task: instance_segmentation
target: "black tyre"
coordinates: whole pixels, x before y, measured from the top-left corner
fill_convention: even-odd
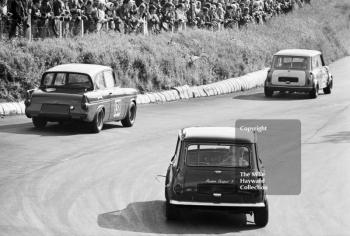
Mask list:
[[[124,127],[129,127],[133,126],[134,123],[136,118],[136,104],[133,102],[131,102],[128,109],[126,116],[121,122]]]
[[[103,126],[104,113],[103,110],[100,110],[95,116],[95,117],[92,123],[91,124],[92,131],[95,133],[99,133],[102,130]]]
[[[331,92],[333,85],[333,81],[331,81],[327,86],[327,87],[323,89],[324,94],[331,94]]]
[[[316,88],[313,89],[309,94],[310,98],[315,99],[317,98],[319,93],[319,88],[317,84]]]
[[[264,86],[264,91],[265,97],[272,97],[274,92],[272,91],[274,90],[269,89],[265,87]]]
[[[259,208],[255,210],[254,211],[254,218],[255,224],[259,227],[265,227],[268,223],[269,217],[268,202],[269,201],[265,200],[265,207]]]
[[[32,120],[33,124],[35,128],[42,129],[46,126],[47,122],[48,121],[42,118],[37,117],[33,117]]]
[[[175,206],[171,204],[167,201],[166,200],[165,213],[166,219],[170,221],[173,220],[175,220],[179,218],[179,209]]]

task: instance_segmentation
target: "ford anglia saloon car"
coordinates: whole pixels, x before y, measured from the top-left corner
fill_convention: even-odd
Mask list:
[[[48,121],[53,122],[62,122],[66,120],[76,120],[88,122],[94,132],[100,132],[103,127],[103,123],[109,121],[121,121],[124,126],[129,127],[134,124],[136,116],[136,98],[137,90],[130,88],[121,88],[117,86],[116,79],[112,70],[110,67],[90,64],[64,64],[52,68],[43,73],[39,89],[28,90],[25,102],[25,113],[28,118],[32,118],[33,125],[38,128],[44,128]]]
[[[319,90],[323,89],[324,94],[330,94],[333,87],[333,77],[328,67],[325,65],[322,53],[318,51],[313,50],[291,49],[280,51],[273,56],[272,65],[268,73],[264,88],[265,97],[271,97],[275,91],[284,92],[297,92],[308,93],[311,98],[318,98]]]
[[[263,180],[265,171],[261,160],[258,155],[255,135],[247,132],[237,132],[235,128],[231,127],[192,127],[183,129],[179,133],[175,152],[167,171],[165,183],[165,196],[166,200],[165,215],[168,220],[173,220],[179,217],[180,210],[186,209],[221,210],[236,213],[245,213],[254,214],[255,224],[263,228],[268,222],[268,202],[266,196],[266,185]]]

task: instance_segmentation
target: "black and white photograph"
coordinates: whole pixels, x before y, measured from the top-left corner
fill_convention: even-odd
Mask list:
[[[250,235],[331,236],[350,236],[350,230],[350,78],[350,0],[0,0],[0,236],[137,236],[141,235],[218,236]]]

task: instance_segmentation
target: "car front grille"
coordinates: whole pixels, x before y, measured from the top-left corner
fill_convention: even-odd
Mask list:
[[[213,193],[232,194],[236,193],[237,191],[237,186],[232,184],[198,184],[197,187],[197,192],[203,194],[208,194],[212,195]]]
[[[296,77],[279,77],[278,80],[280,82],[291,82],[296,83],[300,80]]]

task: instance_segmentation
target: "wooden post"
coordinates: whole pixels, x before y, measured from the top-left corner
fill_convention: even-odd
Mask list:
[[[28,26],[29,24],[28,31],[28,40],[31,41],[32,41],[32,29],[31,14],[31,9],[29,9],[28,12]]]
[[[84,37],[84,23],[83,19],[80,20],[81,30],[81,37]]]
[[[147,20],[145,19],[143,19],[143,33],[144,35],[148,35],[148,29]]]
[[[62,20],[59,20],[59,38],[62,38],[63,36],[62,22]]]

